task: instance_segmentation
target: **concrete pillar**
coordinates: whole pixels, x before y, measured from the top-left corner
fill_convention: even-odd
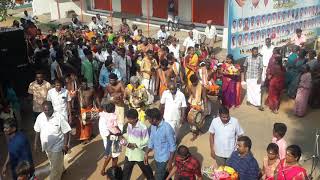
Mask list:
[[[222,43],[222,47],[220,48],[224,49],[227,49],[228,47],[228,28],[223,28],[223,32]]]
[[[183,21],[191,22],[192,20],[192,0],[179,0],[178,3],[178,14],[179,18]]]
[[[121,12],[121,0],[112,0],[113,11],[116,12]]]
[[[142,0],[142,15],[145,17],[147,17],[147,0]],[[151,18],[153,15],[153,1],[155,0],[149,0],[149,12],[151,14],[149,14]]]
[[[224,8],[224,27],[228,27],[228,17],[229,19],[228,15],[229,17],[228,10],[228,6],[229,0],[225,0],[224,3],[225,1]]]

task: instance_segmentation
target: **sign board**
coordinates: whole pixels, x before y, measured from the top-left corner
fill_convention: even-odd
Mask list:
[[[262,48],[265,40],[268,36],[272,39],[272,43],[276,46],[281,46],[286,44],[295,33],[295,31],[298,27],[302,29],[307,38],[313,37],[317,35],[317,31],[320,26],[320,0],[229,0],[228,18],[228,53],[233,54],[234,58],[237,59],[245,57],[251,54],[251,48],[254,47]]]

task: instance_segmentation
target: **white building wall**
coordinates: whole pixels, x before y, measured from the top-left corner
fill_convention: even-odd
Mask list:
[[[33,0],[32,5],[33,11],[33,15],[41,15],[47,13],[51,13],[51,20],[55,20],[59,19],[58,5],[56,1],[54,0]],[[68,0],[59,0],[60,3],[59,4],[60,18],[66,18],[67,16],[67,12],[69,11],[73,11],[77,14],[80,15],[81,13],[80,5],[80,1],[72,2],[74,1]],[[82,8],[85,8],[85,4],[83,4],[84,7]]]
[[[72,2],[74,1],[67,0],[63,0],[65,1],[60,0],[59,6],[60,14],[60,18],[66,18],[67,16],[67,12],[70,11],[75,11],[76,14],[80,15],[81,13],[80,5],[80,1]],[[58,9],[56,1],[52,0],[50,0],[49,5],[50,7],[51,16],[51,20],[55,20],[59,19],[59,16]],[[47,7],[48,5],[48,4],[46,5]],[[49,0],[44,0],[47,1]]]
[[[178,5],[178,14],[179,18],[183,21],[187,21],[191,22],[192,20],[192,0],[179,0]]]
[[[49,5],[50,4],[56,1],[52,0],[33,0],[32,3],[33,13],[34,17],[35,15],[38,16],[46,13],[50,13],[51,12],[50,9],[51,9]]]

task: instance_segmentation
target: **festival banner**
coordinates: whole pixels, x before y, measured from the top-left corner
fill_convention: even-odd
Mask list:
[[[254,47],[261,49],[266,38],[270,37],[274,46],[282,46],[288,43],[294,34],[297,28],[301,28],[306,37],[309,38],[316,36],[320,26],[320,0],[229,0],[228,18],[228,53],[232,53],[236,60],[247,56],[251,54],[251,48]]]

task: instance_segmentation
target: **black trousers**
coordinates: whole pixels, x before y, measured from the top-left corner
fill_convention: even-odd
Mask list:
[[[138,164],[139,167],[145,176],[148,180],[154,180],[154,178],[153,174],[152,169],[149,164],[147,165],[145,165],[143,161],[137,162],[139,161],[128,161],[128,159],[126,156],[125,159],[123,170],[123,180],[130,180],[133,168],[135,164]]]

